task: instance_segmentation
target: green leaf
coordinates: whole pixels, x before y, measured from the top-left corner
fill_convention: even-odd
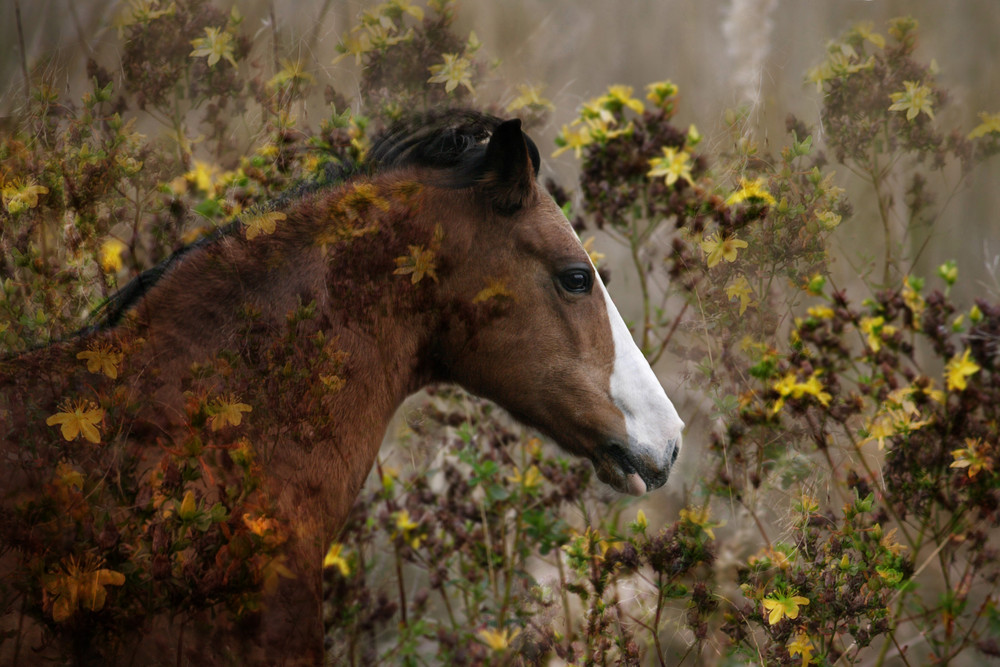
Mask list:
[[[214,220],[222,215],[223,211],[219,203],[214,199],[206,199],[194,207],[195,212],[206,218]]]

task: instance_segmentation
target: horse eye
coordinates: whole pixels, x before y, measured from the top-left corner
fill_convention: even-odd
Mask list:
[[[560,284],[567,292],[579,294],[591,292],[593,281],[591,273],[584,269],[570,269],[559,274],[558,279]]]

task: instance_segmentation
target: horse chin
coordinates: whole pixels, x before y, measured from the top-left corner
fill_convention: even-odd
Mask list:
[[[588,454],[595,468],[598,479],[619,492],[635,496],[641,496],[660,487],[668,480],[670,466],[662,467],[651,464],[645,456],[637,455],[614,439],[603,446]]]
[[[646,494],[648,490],[647,484],[637,472],[633,471],[626,472],[609,460],[594,461],[598,479],[604,483],[610,486],[618,492],[638,497]]]

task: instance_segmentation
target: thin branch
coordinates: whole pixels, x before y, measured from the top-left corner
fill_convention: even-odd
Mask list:
[[[26,53],[21,16],[20,4],[19,0],[14,0],[15,17],[20,55],[20,61],[24,85],[25,103],[30,105],[30,90],[31,90],[26,58]]]

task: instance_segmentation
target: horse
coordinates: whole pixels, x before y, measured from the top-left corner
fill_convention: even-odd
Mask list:
[[[404,398],[433,383],[453,383],[494,402],[568,451],[591,460],[599,479],[620,492],[641,495],[664,484],[679,452],[684,424],[639,349],[567,218],[537,181],[540,153],[519,122],[468,111],[447,111],[396,124],[374,141],[365,166],[337,184],[309,190],[248,215],[135,279],[108,302],[102,322],[63,342],[0,361],[0,620],[0,663],[38,664],[43,656],[106,664],[317,664],[322,662],[322,562],[372,467],[389,421]]]

